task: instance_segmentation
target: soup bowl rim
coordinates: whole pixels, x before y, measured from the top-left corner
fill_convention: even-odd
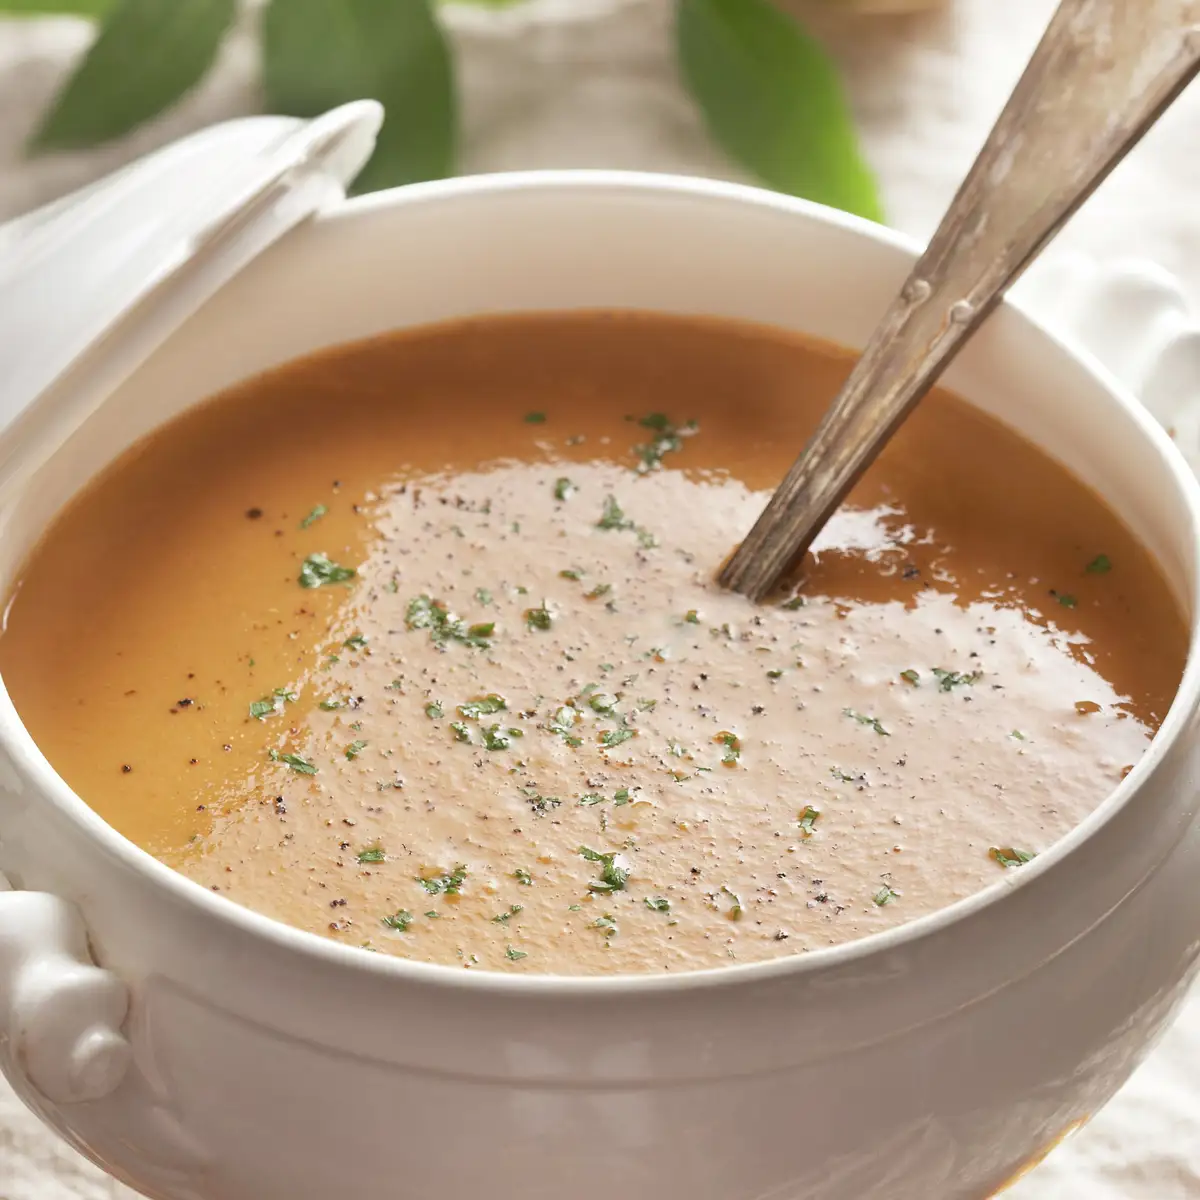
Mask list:
[[[348,946],[282,922],[211,891],[168,866],[109,825],[57,774],[24,726],[0,679],[0,740],[37,796],[90,837],[94,849],[110,862],[150,880],[179,903],[283,950],[338,968],[427,985],[546,998],[693,991],[810,975],[904,948],[993,907],[1058,866],[1126,806],[1161,763],[1200,708],[1200,657],[1195,652],[1200,630],[1200,560],[1195,559],[1187,579],[1188,659],[1171,705],[1149,748],[1126,777],[1080,822],[1033,861],[960,900],[892,928],[832,946],[758,962],[671,973],[618,973],[600,976],[505,973],[420,962]],[[380,210],[525,190],[588,189],[627,191],[766,207],[854,235],[864,247],[896,249],[915,260],[922,249],[917,240],[864,219],[800,199],[754,187],[690,176],[629,171],[570,169],[468,176],[406,186],[349,199],[317,218],[326,227]],[[1169,480],[1185,501],[1193,535],[1200,536],[1200,484],[1170,437],[1134,396],[1085,350],[1062,339],[1010,297],[1000,308],[1088,375],[1092,397],[1124,411],[1157,453]]]

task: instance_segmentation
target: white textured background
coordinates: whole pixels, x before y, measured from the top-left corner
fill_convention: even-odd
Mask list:
[[[465,101],[464,171],[485,171],[532,167],[608,166],[738,177],[709,142],[676,78],[670,38],[670,0],[533,0],[529,5],[500,13],[449,9]],[[844,66],[870,160],[879,175],[891,223],[923,239],[931,232],[1049,17],[1054,0],[950,0],[943,12],[916,18],[840,18],[823,13],[822,28]],[[1118,1098],[1090,1126],[1011,1193],[1014,1200],[1187,1200],[1200,1197],[1200,1002],[1199,996]],[[68,19],[0,22],[0,220],[30,208],[196,126],[257,110],[254,44],[247,32],[231,40],[214,75],[181,108],[116,148],[25,163],[20,149],[42,107],[90,35],[87,24]],[[1136,254],[1152,257],[1179,275],[1200,300],[1200,91],[1199,87],[1187,95],[1069,226],[1058,244],[1106,258]],[[0,1084],[0,1200],[127,1200],[132,1194],[105,1179],[43,1130]]]

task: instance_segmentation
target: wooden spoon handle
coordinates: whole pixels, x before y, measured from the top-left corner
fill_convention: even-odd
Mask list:
[[[831,408],[746,538],[719,574],[721,584],[760,600],[798,560],[868,466],[1014,280],[1200,70],[1200,0],[1063,0],[1021,79],[927,249],[883,319]]]

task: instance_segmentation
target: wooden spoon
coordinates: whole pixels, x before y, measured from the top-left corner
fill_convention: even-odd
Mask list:
[[[849,491],[1012,283],[1200,70],[1200,0],[1062,0],[1039,46],[938,229],[816,431],[748,535],[718,575],[722,584],[759,601],[794,567]]]

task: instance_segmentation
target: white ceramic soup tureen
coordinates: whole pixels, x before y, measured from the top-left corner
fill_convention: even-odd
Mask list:
[[[249,912],[179,876],[110,830],[55,774],[0,693],[0,867],[13,890],[0,895],[0,1045],[5,1073],[32,1107],[84,1153],[148,1195],[166,1200],[307,1200],[490,1196],[503,1200],[979,1200],[996,1192],[1106,1102],[1166,1025],[1195,970],[1200,943],[1200,830],[1196,824],[1200,668],[1194,660],[1151,752],[1097,811],[1063,842],[978,895],[887,934],[792,959],[673,977],[510,977],[407,962],[337,945]],[[890,232],[786,197],[724,184],[656,176],[565,172],[457,179],[335,204],[267,251],[178,328],[44,464],[33,460],[0,511],[0,584],[6,587],[45,525],[85,482],[138,437],[219,388],[316,348],[414,324],[485,312],[614,307],[750,319],[858,346],[914,261],[914,247]],[[1014,305],[1003,305],[955,367],[947,382],[1062,460],[1105,496],[1158,557],[1196,624],[1199,488],[1168,436],[1097,361],[1058,342]],[[1173,405],[1198,347],[1158,283],[1105,278],[1080,302],[1118,363]]]

